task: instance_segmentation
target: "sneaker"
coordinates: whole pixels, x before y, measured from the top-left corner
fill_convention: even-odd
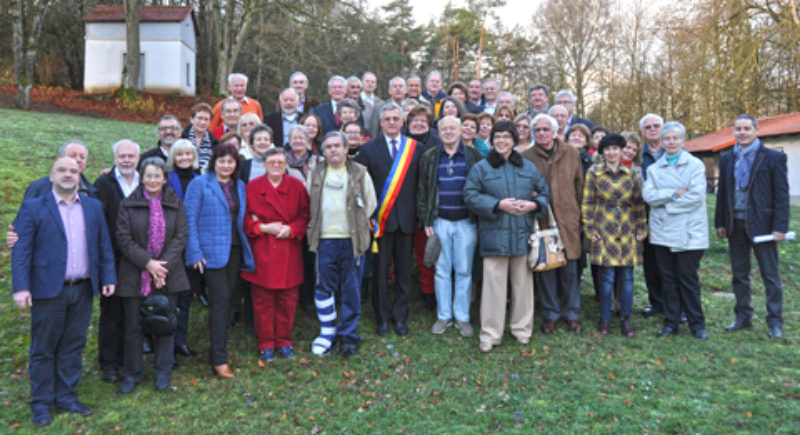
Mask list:
[[[431,332],[434,334],[443,334],[447,328],[453,325],[453,321],[450,319],[447,320],[443,319],[439,319],[432,325]]]
[[[271,362],[275,357],[274,349],[264,349],[260,351],[261,358],[266,362]]]
[[[292,346],[285,346],[278,349],[279,352],[282,357],[288,359],[292,358],[293,356]]]
[[[463,337],[472,337],[473,335],[473,328],[469,322],[466,322],[456,321],[456,327],[460,333]]]

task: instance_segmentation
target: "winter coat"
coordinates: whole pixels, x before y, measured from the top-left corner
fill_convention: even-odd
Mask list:
[[[683,149],[674,167],[669,164],[665,154],[648,168],[643,190],[644,199],[650,207],[649,222],[650,233],[649,240],[651,244],[670,248],[674,252],[693,250],[705,250],[709,246],[708,223],[706,204],[706,181],[705,166],[701,161]],[[689,191],[678,197],[674,192],[683,187]]]
[[[550,191],[552,210],[565,246],[566,255],[569,260],[576,260],[582,255],[581,232],[581,209],[584,179],[583,168],[579,152],[574,148],[554,138],[556,148],[552,155],[548,154],[541,146],[537,145],[529,148],[523,152],[522,156],[535,164],[545,179]],[[540,220],[540,227],[547,228],[546,220]]]
[[[647,225],[644,202],[642,196],[642,182],[633,169],[620,165],[617,172],[612,172],[604,162],[590,168],[587,172],[583,195],[582,213],[585,233],[590,245],[590,256],[592,264],[613,267],[630,267],[642,264],[642,243],[636,240],[636,234],[647,235]],[[601,236],[599,241],[591,240],[594,234]]]
[[[417,212],[417,216],[423,227],[432,227],[434,220],[438,217],[439,205],[439,167],[443,146],[429,149],[423,154],[419,164],[416,200]],[[467,167],[467,173],[482,157],[477,150],[462,143]]]
[[[493,256],[514,257],[529,254],[528,240],[533,228],[533,218],[546,216],[546,210],[550,203],[550,192],[541,174],[535,165],[526,160],[518,153],[513,150],[507,161],[493,149],[485,159],[475,164],[469,173],[464,188],[464,200],[469,210],[478,216],[478,223],[480,239],[479,244],[481,257]],[[498,210],[499,201],[506,198],[527,199],[535,201],[538,206],[535,211],[521,216],[515,216]]]
[[[183,263],[183,251],[187,240],[188,230],[186,215],[183,205],[177,195],[171,187],[166,186],[162,187],[162,197],[161,201],[165,224],[165,234],[164,245],[159,256],[154,258],[147,250],[149,239],[148,235],[150,224],[150,204],[143,191],[144,186],[140,185],[130,196],[122,201],[117,219],[116,237],[121,256],[118,271],[119,284],[114,295],[125,297],[144,297],[141,293],[141,274],[149,261],[153,259],[168,262],[165,266],[168,271],[165,290],[169,293],[173,293],[189,290],[190,286]]]

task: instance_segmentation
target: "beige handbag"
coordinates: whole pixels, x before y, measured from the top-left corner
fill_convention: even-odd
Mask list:
[[[548,228],[543,230],[539,228],[538,220],[534,218],[534,226],[533,231],[529,238],[530,250],[528,256],[528,264],[532,271],[537,272],[541,272],[558,268],[567,264],[564,245],[556,222],[550,207],[548,207]]]

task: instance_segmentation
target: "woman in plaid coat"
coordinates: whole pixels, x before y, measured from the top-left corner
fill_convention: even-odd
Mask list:
[[[624,336],[633,337],[634,333],[630,318],[633,304],[633,267],[642,263],[641,241],[647,236],[647,223],[645,217],[645,208],[642,196],[642,183],[633,169],[620,164],[622,148],[626,145],[625,139],[617,134],[609,134],[604,137],[598,146],[598,152],[604,157],[604,162],[592,166],[587,172],[584,188],[582,210],[585,233],[590,242],[590,256],[592,264],[599,266],[599,283],[601,318],[598,325],[598,332],[608,335],[612,316],[611,307],[611,296],[615,281],[621,282],[620,304],[621,308],[621,329]]]

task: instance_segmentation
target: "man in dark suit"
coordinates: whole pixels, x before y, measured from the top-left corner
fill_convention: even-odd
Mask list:
[[[482,113],[484,109],[482,90],[482,81],[478,78],[472,78],[468,83],[468,98],[466,103],[466,107],[469,112],[476,114]]]
[[[75,388],[80,378],[82,357],[92,310],[92,296],[102,284],[102,294],[109,296],[114,293],[116,278],[112,248],[100,202],[77,192],[80,178],[79,164],[70,157],[62,157],[55,162],[50,175],[53,185],[52,193],[23,202],[17,221],[18,241],[12,252],[13,299],[20,308],[31,307],[31,336],[29,368],[33,425],[42,426],[51,423],[50,408],[55,404],[56,410],[85,415],[91,414],[91,410],[79,402]]]
[[[575,95],[568,89],[562,89],[555,95],[556,104],[564,106],[567,109],[569,118],[564,133],[574,124],[581,123],[587,126],[591,132],[594,127],[593,123],[591,120],[574,116],[575,105],[577,101]]]
[[[272,137],[273,143],[277,146],[288,146],[288,134],[292,127],[298,125],[299,115],[297,111],[297,107],[299,99],[296,92],[291,88],[286,88],[281,93],[279,97],[280,110],[267,115],[264,120],[264,123],[271,127],[273,133]]]
[[[115,164],[110,171],[99,176],[94,183],[97,190],[97,197],[102,204],[105,221],[108,227],[114,255],[115,264],[119,264],[121,253],[116,244],[116,230],[117,218],[121,201],[130,195],[138,186],[140,182],[139,172],[135,170],[139,162],[140,148],[138,144],[124,138],[111,146]],[[100,314],[98,324],[98,357],[103,381],[113,383],[120,381],[119,371],[123,363],[124,319],[122,298],[115,296],[100,299]]]
[[[140,162],[152,157],[158,157],[162,159],[166,162],[168,158],[170,148],[175,141],[181,137],[181,126],[177,117],[170,114],[164,114],[157,125],[158,144],[155,147],[141,154]]]
[[[309,85],[308,77],[301,71],[295,71],[290,77],[289,82],[289,86],[294,89],[298,96],[299,102],[296,110],[301,117],[306,114],[311,112],[312,109],[320,104],[318,100],[308,97],[305,92]]]
[[[376,193],[383,192],[395,160],[401,157],[403,143],[414,148],[410,164],[402,180],[394,206],[390,210],[383,226],[383,235],[377,239],[378,253],[374,261],[372,301],[378,327],[376,332],[382,336],[389,332],[388,321],[393,321],[394,330],[399,335],[407,334],[408,303],[411,289],[411,268],[413,260],[413,236],[416,228],[415,203],[418,161],[423,151],[421,144],[416,145],[415,141],[402,135],[403,112],[400,106],[388,101],[380,109],[379,119],[383,134],[362,145],[355,160],[367,167],[374,184]],[[395,266],[395,295],[394,302],[389,311],[387,283],[392,262]],[[379,209],[385,199],[379,197]]]
[[[722,155],[720,159],[720,171],[715,218],[716,231],[720,238],[728,238],[733,278],[732,283],[736,298],[735,321],[727,327],[728,332],[752,328],[752,316],[750,278],[750,254],[752,249],[755,254],[766,290],[766,299],[768,335],[773,338],[782,338],[782,289],[779,272],[777,242],[785,239],[789,220],[789,193],[787,177],[787,156],[782,152],[766,148],[757,137],[758,131],[756,118],[748,114],[738,115],[734,122],[734,134],[737,141],[733,150]],[[771,234],[774,240],[755,244],[753,237]]]
[[[336,115],[337,103],[345,97],[346,91],[346,79],[339,75],[333,75],[328,82],[328,92],[331,98],[329,102],[319,105],[312,110],[320,119],[322,123],[322,133],[323,135],[330,131],[339,129],[340,125],[340,121]]]

